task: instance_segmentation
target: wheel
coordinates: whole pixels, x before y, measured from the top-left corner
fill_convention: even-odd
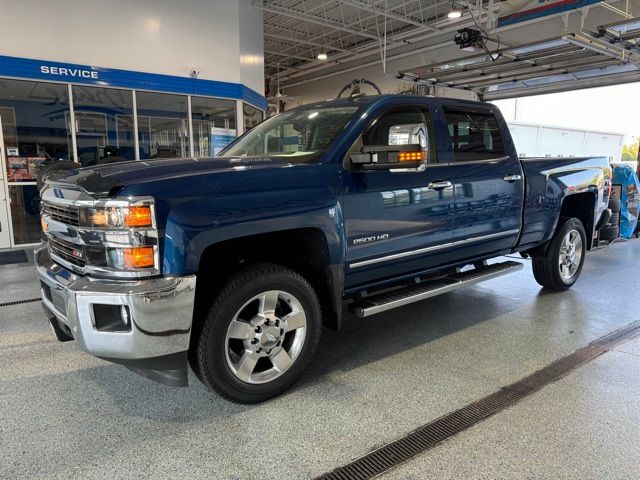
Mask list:
[[[43,183],[47,175],[56,171],[71,170],[76,169],[82,166],[72,161],[61,160],[59,161],[54,161],[48,164],[42,168],[39,172],[37,176],[37,188],[39,192],[42,189]]]
[[[613,197],[609,198],[608,208],[611,210],[612,214],[618,214],[620,213],[622,208],[622,204],[621,200]]]
[[[542,286],[555,290],[566,290],[574,284],[580,275],[586,255],[586,236],[583,225],[579,219],[571,217],[561,217],[555,233],[548,246],[546,256],[535,256],[532,263],[535,280]]]
[[[304,278],[292,270],[273,264],[260,264],[244,270],[231,279],[216,297],[202,327],[200,337],[196,343],[198,368],[196,373],[203,383],[227,399],[239,403],[255,403],[263,401],[283,393],[300,377],[312,357],[320,337],[321,321],[321,310],[315,291]]]
[[[604,227],[599,230],[599,240],[604,241],[611,241],[617,239],[619,236],[619,229],[618,225],[608,225]]]

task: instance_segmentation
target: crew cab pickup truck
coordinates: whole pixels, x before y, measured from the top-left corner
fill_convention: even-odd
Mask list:
[[[259,402],[284,392],[302,375],[317,346],[322,326],[339,330],[346,307],[357,317],[366,317],[519,270],[524,265],[502,256],[516,253],[531,258],[536,281],[547,289],[564,290],[576,283],[597,230],[607,219],[611,172],[606,158],[519,158],[505,122],[495,105],[421,96],[383,95],[322,102],[299,107],[270,118],[235,140],[215,158],[188,158],[116,163],[47,173],[41,192],[41,215],[46,241],[35,253],[44,309],[59,340],[74,340],[79,348],[92,355],[124,366],[167,385],[186,386],[189,366],[204,384],[233,402]]]

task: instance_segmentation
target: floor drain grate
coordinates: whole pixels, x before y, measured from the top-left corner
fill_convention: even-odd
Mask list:
[[[26,252],[23,250],[16,250],[10,251],[0,252],[0,265],[8,265],[15,264],[24,263],[28,262],[28,258]]]
[[[0,303],[0,307],[10,306],[14,305],[30,303],[37,302],[42,300],[41,297],[36,297],[38,298],[34,298],[22,300],[18,300],[4,303]]]
[[[410,433],[404,437],[382,447],[352,462],[320,476],[318,480],[366,480],[378,475],[423,452],[427,451],[446,439],[451,437],[528,396],[545,386],[563,377],[578,367],[604,353],[623,341],[640,334],[640,322],[635,322],[624,328],[603,337],[565,357],[558,360],[522,379],[482,399],[444,416]]]

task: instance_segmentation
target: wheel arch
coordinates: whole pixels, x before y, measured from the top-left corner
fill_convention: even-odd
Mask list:
[[[342,267],[331,263],[328,241],[322,229],[310,227],[284,230],[250,235],[214,243],[203,249],[198,267],[192,344],[196,341],[201,323],[215,295],[236,271],[249,265],[265,262],[274,263],[292,269],[307,279],[316,291],[321,304],[323,325],[334,330],[339,329],[341,322],[342,296],[344,280]]]
[[[578,218],[582,223],[586,234],[587,246],[587,251],[592,248],[596,222],[597,206],[598,196],[597,191],[591,190],[567,195],[562,200],[559,216]]]

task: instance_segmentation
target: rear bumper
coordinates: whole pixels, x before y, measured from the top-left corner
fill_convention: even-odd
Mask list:
[[[195,297],[196,276],[168,277],[131,281],[120,281],[96,279],[76,274],[53,261],[45,246],[34,251],[37,272],[40,279],[43,305],[46,311],[67,327],[80,349],[94,356],[124,365],[150,378],[170,385],[181,386],[186,385],[187,375],[186,353],[189,346]],[[127,331],[104,331],[96,327],[95,305],[127,306],[130,314]]]

